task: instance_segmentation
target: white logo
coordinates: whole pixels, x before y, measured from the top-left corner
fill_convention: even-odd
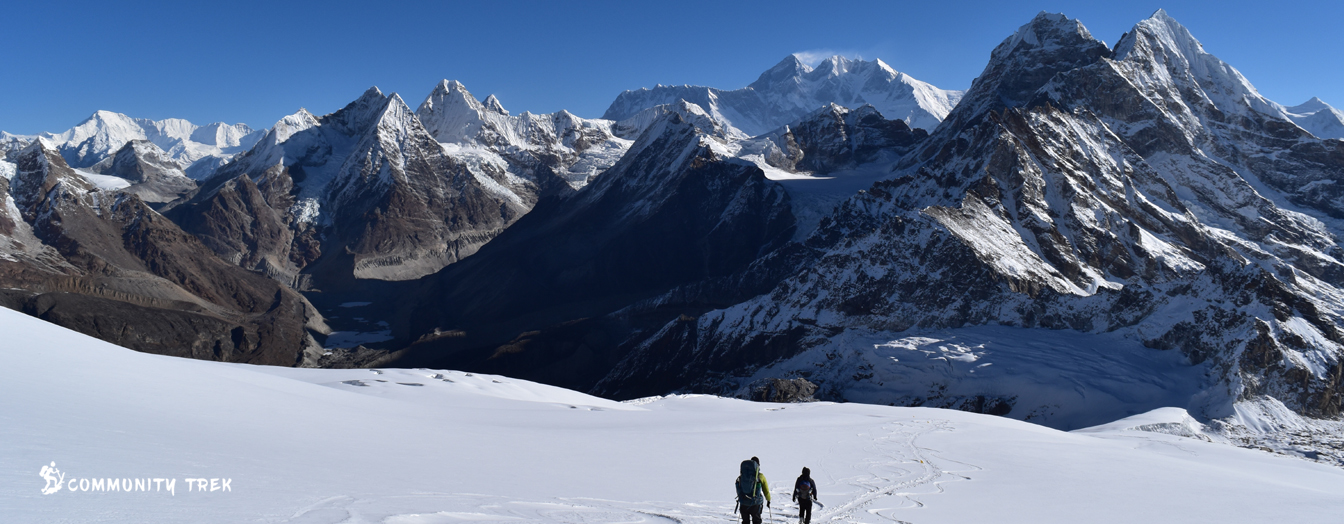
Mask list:
[[[56,468],[53,460],[49,466],[45,465],[41,468],[39,475],[47,482],[42,490],[42,494],[47,495],[52,494],[61,490],[65,475]]]
[[[66,480],[66,474],[57,469],[54,461],[42,467],[38,475],[46,481],[41,493],[48,496],[64,489],[74,492],[167,492],[175,496],[178,478],[141,477],[131,478],[102,477],[96,478],[74,477]],[[184,478],[189,492],[232,492],[232,478]]]

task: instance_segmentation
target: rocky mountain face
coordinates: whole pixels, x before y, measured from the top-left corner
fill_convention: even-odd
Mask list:
[[[302,296],[274,281],[215,258],[199,241],[147,206],[133,191],[101,189],[71,168],[43,138],[10,156],[17,169],[4,185],[6,210],[0,218],[0,231],[7,246],[0,253],[0,269],[7,285],[0,298],[4,305],[87,334],[141,351],[194,358],[292,366],[314,357],[318,347],[309,332],[324,332],[320,316]]]
[[[962,91],[940,89],[896,71],[880,60],[866,61],[834,56],[823,61],[813,69],[791,55],[744,88],[730,91],[700,86],[660,86],[622,92],[605,112],[603,119],[619,121],[630,118],[644,109],[684,100],[702,107],[718,121],[749,136],[756,136],[797,121],[827,104],[836,104],[853,110],[869,104],[887,118],[903,120],[909,127],[932,131],[962,97]]]
[[[164,151],[152,142],[145,140],[135,140],[126,143],[114,154],[90,167],[90,171],[107,176],[113,176],[126,180],[130,185],[123,190],[134,194],[149,205],[161,205],[180,198],[196,189],[197,183],[187,176],[173,159]]]
[[[442,81],[413,114],[397,95],[385,96],[375,88],[337,113],[317,118],[304,110],[279,122],[254,148],[223,167],[191,198],[175,205],[169,215],[202,238],[223,258],[291,283],[303,271],[344,279],[407,280],[423,277],[470,255],[524,214],[547,192],[570,192],[585,185],[590,177],[610,166],[629,146],[630,141],[613,136],[610,122],[583,120],[566,113],[510,116],[494,96],[481,103],[458,82]]]
[[[222,168],[192,198],[177,205],[169,213],[224,258],[288,281],[327,252],[326,263],[348,278],[403,280],[421,277],[469,255],[528,210],[531,204],[495,179],[469,169],[466,164],[448,155],[397,95],[385,96],[375,88],[339,111],[319,118],[302,111],[281,121],[253,149]]]
[[[425,280],[422,294],[412,301],[410,332],[417,341],[394,363],[401,365],[449,365],[508,370],[517,374],[575,386],[589,385],[615,360],[616,342],[633,327],[626,321],[587,321],[684,284],[736,274],[762,254],[787,243],[795,227],[786,192],[755,166],[728,155],[729,140],[714,120],[698,107],[684,102],[673,108],[655,108],[626,156],[581,192],[545,198],[528,214],[476,254]]]
[[[936,131],[897,163],[891,176],[843,202],[803,243],[797,260],[769,292],[733,306],[667,324],[638,344],[593,391],[623,398],[674,388],[721,393],[744,392],[754,378],[796,376],[817,383],[822,398],[846,399],[855,391],[863,401],[955,407],[1050,423],[1067,407],[1038,403],[1029,390],[976,379],[975,368],[929,381],[884,382],[910,373],[919,364],[843,358],[906,335],[990,325],[1067,331],[1181,353],[1186,365],[1204,369],[1204,381],[1182,401],[1194,412],[1210,418],[1229,417],[1245,402],[1270,402],[1313,417],[1338,417],[1341,397],[1340,275],[1339,221],[1333,187],[1344,173],[1343,142],[1312,136],[1279,106],[1261,97],[1236,70],[1207,53],[1185,28],[1160,11],[1108,49],[1075,20],[1043,13],[997,47],[983,73]],[[1047,370],[1070,357],[1062,353],[1034,364]],[[975,360],[971,351],[937,358]]]
[[[771,166],[791,172],[831,173],[852,166],[877,162],[885,155],[897,156],[906,153],[928,135],[921,129],[912,129],[902,120],[888,120],[870,104],[851,111],[837,104],[830,104],[790,126],[763,135],[754,141],[749,141],[747,147],[766,142],[762,158]]]

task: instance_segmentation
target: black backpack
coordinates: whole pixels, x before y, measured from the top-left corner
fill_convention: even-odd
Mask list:
[[[758,477],[759,475],[759,465],[754,461],[750,460],[746,460],[741,463],[740,470],[740,474],[735,483],[738,501],[743,506],[753,506],[765,504],[764,497]]]

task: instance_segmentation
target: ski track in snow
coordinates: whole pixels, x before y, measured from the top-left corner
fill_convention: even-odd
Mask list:
[[[546,500],[518,500],[502,496],[466,493],[441,493],[425,492],[406,496],[362,499],[355,495],[329,497],[304,508],[283,522],[291,524],[325,524],[379,522],[385,524],[435,524],[461,522],[493,522],[586,524],[591,523],[687,523],[737,521],[732,499],[691,503],[660,501],[622,501],[591,498],[557,498]],[[845,500],[814,508],[813,519],[817,522],[891,522],[910,524],[909,516],[901,513],[925,507],[930,496],[944,493],[944,483],[971,480],[963,471],[980,471],[980,467],[940,456],[940,451],[919,446],[917,440],[928,433],[955,430],[950,422],[937,420],[898,421],[884,427],[885,434],[872,436],[860,433],[855,436],[873,439],[864,451],[871,457],[866,463],[850,466],[857,474],[847,477],[828,474],[831,483],[852,486],[858,493]],[[775,507],[764,512],[762,521],[780,524],[796,522],[799,507],[789,501],[793,484],[781,475],[772,486]],[[387,514],[379,508],[386,507],[424,507],[423,512]],[[818,471],[826,470],[828,465],[823,459],[812,468]],[[956,464],[957,469],[943,469],[941,463]]]

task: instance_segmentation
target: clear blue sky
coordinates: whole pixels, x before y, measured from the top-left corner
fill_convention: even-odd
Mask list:
[[[0,85],[0,130],[24,134],[68,129],[100,108],[153,119],[181,117],[199,124],[218,121],[264,127],[303,106],[320,115],[338,109],[371,85],[400,93],[414,109],[439,79],[458,79],[480,98],[494,92],[511,112],[550,112],[565,108],[583,117],[598,117],[620,91],[658,84],[697,84],[731,89],[742,87],[790,53],[825,51],[884,60],[899,70],[940,87],[965,89],[982,69],[992,48],[1042,9],[1079,18],[1096,37],[1113,44],[1123,32],[1161,6],[1190,29],[1209,51],[1238,68],[1269,98],[1291,106],[1314,96],[1344,108],[1344,48],[1338,33],[1344,14],[1344,2],[1230,1],[1097,2],[1089,5],[1063,1],[805,2],[666,1],[566,2],[339,2],[128,2],[44,0],[8,3],[0,41],[6,51]]]

